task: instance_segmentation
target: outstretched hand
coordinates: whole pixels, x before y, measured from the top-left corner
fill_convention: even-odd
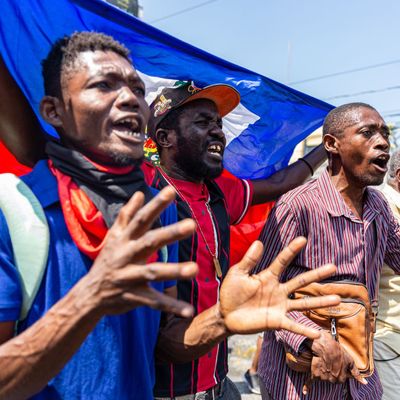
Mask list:
[[[101,314],[117,314],[129,311],[135,307],[143,305],[182,316],[187,317],[192,315],[194,309],[188,304],[166,295],[151,287],[150,282],[155,281],[182,279],[189,279],[195,276],[198,269],[197,264],[192,262],[178,263],[164,263],[158,262],[147,264],[146,260],[156,251],[166,245],[185,238],[193,233],[195,229],[195,224],[193,220],[187,219],[174,224],[156,229],[150,230],[154,221],[160,214],[175,198],[175,191],[168,186],[160,192],[157,196],[144,206],[144,195],[140,192],[135,193],[130,200],[121,210],[115,222],[108,233],[104,247],[97,258],[85,279],[86,286],[95,294],[98,309]]]
[[[341,298],[335,295],[291,300],[289,294],[313,282],[322,280],[332,275],[336,270],[335,265],[327,265],[299,275],[285,283],[279,283],[279,276],[306,244],[306,238],[298,237],[291,242],[286,248],[282,250],[268,268],[254,275],[250,275],[250,271],[255,267],[262,254],[263,248],[262,243],[258,241],[254,242],[241,261],[230,269],[221,286],[220,299],[220,312],[227,328],[232,334],[248,334],[273,329],[285,329],[314,339],[320,337],[320,332],[312,328],[299,324],[288,318],[286,314],[291,311],[333,306],[339,304]]]

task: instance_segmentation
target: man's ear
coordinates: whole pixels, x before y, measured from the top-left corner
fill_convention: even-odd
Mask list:
[[[62,105],[60,100],[56,97],[48,96],[44,96],[40,103],[40,111],[41,115],[45,121],[54,127],[58,128],[62,127],[62,117],[61,119],[62,111]]]
[[[172,145],[176,135],[175,134],[175,130],[171,129],[167,129],[161,128],[156,130],[155,136],[155,140],[158,145],[163,148],[170,148]]]
[[[322,141],[326,151],[330,154],[332,155],[334,154],[338,154],[338,144],[339,146],[338,138],[330,134],[325,134],[323,137]]]

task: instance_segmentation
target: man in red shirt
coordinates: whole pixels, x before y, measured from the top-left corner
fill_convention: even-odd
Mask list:
[[[276,200],[279,196],[302,183],[310,174],[326,157],[324,150],[321,146],[301,160],[267,179],[256,181],[241,180],[233,176],[221,175],[223,170],[223,155],[226,142],[225,135],[222,129],[222,118],[239,104],[240,94],[232,87],[224,84],[212,85],[202,89],[195,86],[193,82],[179,82],[175,87],[164,89],[152,103],[148,132],[156,143],[160,156],[160,168],[155,168],[145,163],[144,170],[149,183],[159,189],[169,185],[175,188],[177,195],[178,219],[193,218],[197,224],[196,234],[180,242],[179,253],[179,261],[196,261],[200,266],[199,274],[194,280],[186,282],[180,281],[177,286],[178,297],[193,304],[196,314],[208,309],[218,302],[221,283],[229,267],[229,235],[230,225],[239,223],[251,204],[258,204]],[[230,383],[226,377],[228,370],[227,360],[228,352],[227,343],[225,339],[205,355],[186,364],[158,363],[155,390],[155,398],[168,399],[210,390]],[[223,398],[233,400],[240,397],[240,393],[230,394]]]

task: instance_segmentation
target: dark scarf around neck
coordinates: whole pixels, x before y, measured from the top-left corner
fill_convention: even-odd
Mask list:
[[[77,151],[69,149],[56,142],[49,142],[46,146],[46,151],[55,168],[65,175],[69,176],[87,195],[101,213],[108,228],[112,226],[121,208],[132,196],[135,192],[140,191],[144,193],[145,197],[145,204],[153,198],[153,194],[145,182],[143,172],[139,166],[120,167],[114,168],[101,165],[97,165]]]

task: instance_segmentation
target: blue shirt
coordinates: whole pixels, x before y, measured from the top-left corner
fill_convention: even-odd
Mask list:
[[[159,327],[160,312],[146,307],[139,307],[128,313],[117,316],[107,316],[103,317],[75,354],[56,377],[50,381],[44,390],[32,399],[123,399],[151,400],[154,381],[154,366],[153,355]],[[59,201],[57,183],[56,179],[48,169],[46,161],[40,161],[32,172],[23,178],[38,198],[45,212],[50,232],[50,243],[47,267],[35,300],[26,319],[21,325],[21,330],[26,329],[46,313],[48,309],[67,293],[88,271],[93,262],[80,252],[72,240],[67,228]],[[19,316],[22,298],[18,275],[14,262],[10,237],[4,216],[0,212],[0,321],[16,321]],[[166,225],[176,222],[176,207],[170,207],[161,215],[161,224]],[[177,244],[168,247],[168,261],[177,262]],[[151,283],[153,287],[160,291],[176,284],[172,281]]]

